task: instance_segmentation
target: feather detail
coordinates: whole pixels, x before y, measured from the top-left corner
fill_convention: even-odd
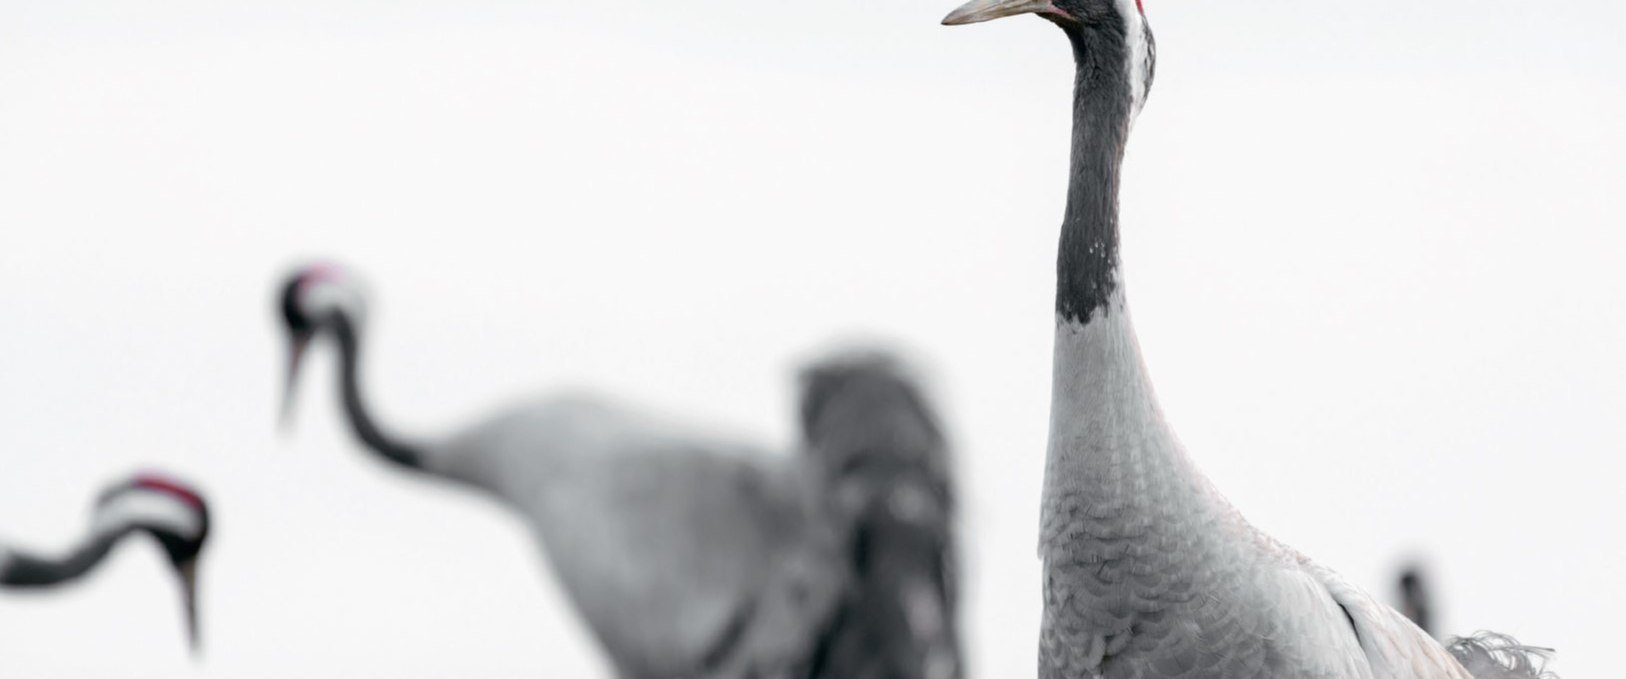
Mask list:
[[[1519,643],[1509,635],[1482,631],[1469,637],[1455,638],[1448,643],[1448,650],[1470,673],[1474,679],[1557,679],[1557,675],[1546,670],[1545,666],[1554,653],[1553,649],[1524,645]]]

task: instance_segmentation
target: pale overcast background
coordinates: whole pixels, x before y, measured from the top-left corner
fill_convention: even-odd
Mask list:
[[[159,465],[199,481],[213,498],[218,530],[202,574],[206,655],[196,664],[185,653],[174,587],[156,548],[132,542],[82,585],[46,595],[0,594],[0,677],[605,677],[604,664],[551,581],[520,522],[478,497],[396,472],[358,449],[337,417],[331,351],[316,352],[293,436],[273,428],[283,349],[270,302],[286,267],[312,255],[338,258],[369,280],[374,302],[364,379],[389,425],[408,433],[446,432],[526,393],[582,383],[773,446],[793,441],[791,371],[812,349],[853,334],[897,340],[927,366],[960,452],[970,599],[962,623],[975,677],[1032,677],[1040,602],[1035,542],[1048,395],[1054,250],[1063,206],[1072,66],[1064,36],[1032,17],[950,30],[937,24],[955,0],[243,1],[11,0],[0,7],[0,537],[16,545],[58,549],[82,534],[92,493],[132,468]],[[1350,2],[1145,0],[1159,42],[1158,80],[1131,144],[1124,194],[1124,262],[1143,344],[1166,407],[1196,459],[1253,521],[1388,599],[1399,560],[1423,554],[1435,568],[1445,630],[1497,629],[1559,649],[1567,677],[1608,676],[1618,663],[1626,501],[1620,488],[1626,429],[1626,206],[1626,3],[1459,0]]]

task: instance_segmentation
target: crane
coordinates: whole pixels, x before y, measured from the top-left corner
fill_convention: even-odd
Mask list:
[[[1535,651],[1502,637],[1475,637],[1446,648],[1394,610],[1248,523],[1200,471],[1165,420],[1144,366],[1122,285],[1118,254],[1120,169],[1130,131],[1153,83],[1156,46],[1140,0],[972,0],[947,15],[943,24],[968,24],[1021,14],[1036,14],[1061,28],[1071,43],[1076,68],[1069,182],[1058,256],[1050,430],[1041,507],[1040,554],[1044,568],[1039,674],[1044,679],[1183,677],[1534,677],[1540,669],[1528,659]]]
[[[407,439],[384,431],[365,403],[359,383],[360,330],[367,302],[358,280],[341,266],[318,264],[297,269],[281,287],[277,311],[290,345],[283,419],[288,419],[302,356],[316,337],[332,337],[339,353],[339,386],[349,427],[367,448],[394,465],[465,486],[496,499],[527,521],[570,599],[621,677],[854,677],[878,670],[883,677],[958,678],[949,460],[938,424],[906,368],[885,353],[846,351],[812,363],[802,373],[800,454],[779,456],[586,392],[559,392],[502,410],[482,422],[440,439]]]
[[[188,638],[194,653],[201,648],[196,603],[197,563],[210,534],[209,509],[201,493],[192,486],[169,475],[156,472],[143,472],[108,487],[97,498],[89,532],[61,556],[44,556],[0,542],[0,588],[41,589],[65,585],[81,579],[105,559],[124,538],[139,535],[149,536],[162,548],[179,581]]]

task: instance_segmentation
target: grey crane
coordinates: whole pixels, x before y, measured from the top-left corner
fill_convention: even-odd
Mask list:
[[[92,523],[87,535],[60,557],[44,556],[0,543],[0,588],[39,589],[60,586],[78,580],[106,558],[120,541],[132,535],[147,535],[154,539],[163,550],[175,571],[180,585],[189,642],[195,653],[201,647],[196,608],[196,585],[197,563],[209,536],[210,526],[208,506],[201,494],[191,486],[161,473],[145,472],[104,489],[96,501]]]
[[[1199,470],[1164,419],[1144,366],[1123,291],[1119,269],[1118,189],[1126,141],[1152,83],[1156,49],[1140,0],[972,0],[945,17],[944,24],[964,24],[1033,13],[1059,25],[1070,41],[1076,64],[1070,178],[1058,256],[1052,401],[1041,519],[1040,552],[1044,570],[1039,675],[1047,679],[1162,677],[1458,677],[1536,676],[1528,650],[1500,637],[1479,637],[1453,645],[1458,658],[1394,610],[1247,523]]]
[[[494,498],[526,519],[563,586],[621,677],[913,677],[951,679],[958,676],[950,486],[945,447],[937,422],[907,372],[885,356],[851,352],[817,362],[803,372],[801,402],[802,454],[775,456],[753,446],[709,435],[595,395],[562,392],[502,411],[484,422],[442,439],[407,440],[384,432],[363,402],[357,377],[364,298],[355,279],[338,266],[318,265],[297,270],[281,289],[279,312],[290,342],[289,401],[305,348],[318,335],[335,339],[340,357],[339,384],[349,425],[364,445],[393,464],[471,487]]]

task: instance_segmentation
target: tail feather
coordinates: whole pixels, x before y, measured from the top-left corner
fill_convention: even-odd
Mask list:
[[[1448,645],[1448,650],[1468,671],[1476,679],[1557,679],[1557,675],[1544,669],[1554,653],[1553,649],[1523,645],[1508,635],[1483,631],[1471,636],[1453,639]]]

